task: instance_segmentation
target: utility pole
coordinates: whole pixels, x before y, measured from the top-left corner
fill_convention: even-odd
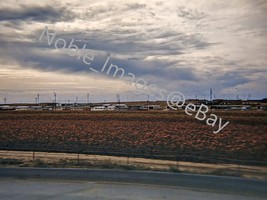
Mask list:
[[[37,102],[39,105],[40,101],[40,96],[41,95],[37,94]]]
[[[119,105],[120,103],[120,94],[117,94],[117,101]]]
[[[8,103],[7,102],[7,98],[4,98],[4,104]]]
[[[149,94],[147,97],[147,110],[149,110]]]
[[[54,91],[54,97],[55,109],[56,111],[56,105],[57,105],[56,101],[57,101],[56,97],[56,93]]]
[[[117,100],[118,104],[120,104],[120,94],[117,94]],[[119,111],[120,109],[120,105],[117,106],[119,106]]]
[[[212,88],[210,88],[210,101],[212,101],[212,97],[213,93]]]
[[[89,104],[89,93],[87,93],[87,104]]]

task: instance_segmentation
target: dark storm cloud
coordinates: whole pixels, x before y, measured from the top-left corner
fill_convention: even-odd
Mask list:
[[[154,36],[149,38],[149,35],[144,36],[137,32],[129,34],[118,34],[112,31],[98,30],[92,32],[85,32],[85,40],[92,49],[99,50],[116,53],[132,55],[136,53],[137,54],[144,57],[148,56],[159,55],[178,55],[182,53],[191,49],[202,49],[207,48],[213,44],[207,41],[206,41],[197,34],[189,34],[169,32],[165,30],[164,31],[158,30],[158,32],[152,33],[149,34]],[[156,42],[157,39],[161,39],[165,42]],[[75,34],[72,35],[75,36]]]
[[[9,55],[5,59],[11,59],[15,60],[22,66],[33,68],[46,71],[64,71],[68,73],[94,73],[88,68],[92,67],[97,70],[100,71],[107,57],[106,53],[99,54],[95,52],[91,52],[92,55],[94,55],[94,59],[91,64],[92,65],[87,65],[81,61],[83,59],[77,60],[77,56],[70,57],[62,51],[64,50],[58,50],[58,52],[54,52],[54,46],[50,47],[43,42],[36,43],[26,42],[6,42],[2,41],[3,46],[7,46],[10,47],[6,49],[5,55]],[[127,60],[129,59],[119,59],[111,55],[110,62],[108,63],[108,67],[111,63],[125,70],[125,75],[132,73],[138,78],[149,76],[149,78],[144,78],[150,83],[157,83],[158,79],[168,79],[169,81],[182,80],[193,81],[197,81],[198,79],[195,75],[192,68],[175,68],[174,66],[176,62],[164,62],[159,60],[157,61],[145,61],[141,59]],[[77,46],[81,49],[84,43],[80,42],[76,42]],[[101,75],[104,75],[108,78],[112,78],[112,76],[104,74],[107,72],[101,72]],[[67,42],[70,38],[66,37]],[[20,49],[15,47],[20,46]]]
[[[18,20],[25,21],[35,21],[48,22],[63,21],[67,21],[73,19],[75,15],[70,11],[65,8],[55,8],[51,6],[43,6],[45,7],[37,6],[29,6],[21,5],[20,7],[16,8],[0,8],[0,13],[1,13],[0,17],[0,21],[14,21]]]
[[[243,84],[250,82],[250,79],[247,78],[243,75],[247,75],[249,74],[244,74],[236,71],[232,71],[232,72],[225,73],[225,74],[219,76],[218,81],[225,87],[233,87],[238,85]]]

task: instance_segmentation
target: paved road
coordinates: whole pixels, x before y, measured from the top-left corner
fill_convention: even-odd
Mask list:
[[[0,200],[19,200],[23,199],[32,200],[38,199],[39,200],[61,200],[77,199],[82,200],[84,199],[101,200],[158,200],[162,199],[177,200],[202,200],[221,200],[262,200],[266,198],[236,194],[228,194],[211,191],[200,191],[168,186],[128,184],[108,183],[97,183],[81,181],[65,181],[43,180],[34,180],[0,179]]]
[[[194,199],[223,199],[236,200],[240,199],[244,200],[249,199],[266,199],[267,195],[267,185],[266,181],[250,180],[238,178],[184,174],[134,171],[112,170],[91,170],[69,169],[47,169],[25,168],[0,168],[0,199],[41,199],[94,199],[111,199],[125,200],[132,199],[183,199],[187,200]]]

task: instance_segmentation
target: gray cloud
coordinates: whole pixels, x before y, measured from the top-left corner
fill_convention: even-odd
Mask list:
[[[64,21],[68,21],[73,19],[75,15],[74,14],[74,13],[70,11],[63,7],[59,8],[55,8],[51,6],[48,5],[43,7],[41,6],[29,6],[21,5],[22,6],[20,6],[16,8],[9,7],[11,8],[0,8],[0,13],[1,13],[0,17],[0,21],[13,21],[17,20],[22,21],[28,20],[26,21],[38,21],[49,22]]]
[[[185,18],[189,20],[198,20],[202,19],[207,16],[204,12],[199,11],[195,9],[194,10],[186,8],[185,6],[182,6],[177,8],[177,15],[180,17]]]
[[[67,7],[60,3],[52,4],[48,1],[43,6],[30,3],[12,8],[12,5],[0,8],[0,44],[1,57],[2,64],[15,63],[21,67],[43,71],[63,71],[67,74],[92,73],[85,64],[54,49],[54,47],[49,47],[43,42],[38,44],[37,39],[45,25],[68,42],[73,38],[77,39],[75,43],[80,49],[85,44],[95,57],[92,66],[97,67],[102,66],[107,54],[111,54],[111,62],[141,78],[145,78],[148,82],[158,84],[167,89],[171,90],[179,86],[184,87],[187,91],[194,90],[203,91],[209,87],[219,88],[223,91],[236,86],[253,88],[257,91],[262,80],[262,75],[266,75],[266,33],[266,12],[267,5],[265,1],[256,2],[235,0],[231,3],[226,3],[219,1],[212,3],[204,0],[201,5],[196,2],[179,2],[175,1],[165,2],[154,2],[143,4],[133,0],[120,4],[115,1],[107,1],[99,2],[91,0],[85,4],[79,1],[69,2]],[[107,75],[106,80],[111,79]]]

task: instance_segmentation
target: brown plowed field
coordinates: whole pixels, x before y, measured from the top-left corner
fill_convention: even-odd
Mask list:
[[[174,112],[175,111],[167,112],[162,111],[152,112],[143,111],[129,112],[122,112],[58,111],[54,112],[34,111],[12,111],[7,112],[0,112],[0,149],[5,150],[19,150],[40,151],[63,152],[72,152],[93,154],[138,157],[198,162],[217,163],[232,163],[254,165],[267,165],[267,112],[261,111],[218,111],[214,113],[223,118],[224,123],[227,119],[230,123],[219,133],[215,135],[212,131],[217,129],[210,126],[206,125],[205,121],[200,121],[191,116],[186,115],[184,111]]]

